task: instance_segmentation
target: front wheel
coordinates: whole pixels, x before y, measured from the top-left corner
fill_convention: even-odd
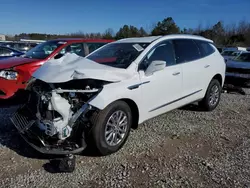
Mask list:
[[[207,89],[206,94],[202,101],[199,104],[203,109],[207,111],[211,111],[215,109],[218,105],[220,101],[221,93],[221,85],[218,80],[214,79],[210,82],[210,83]]]
[[[90,133],[91,147],[95,147],[101,155],[108,155],[113,153],[119,150],[125,143],[129,135],[132,123],[132,113],[130,108],[127,103],[122,101],[118,101],[113,103],[108,106],[103,110],[96,114],[93,114],[91,121],[93,127]]]

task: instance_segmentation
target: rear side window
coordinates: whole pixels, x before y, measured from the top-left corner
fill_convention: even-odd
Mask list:
[[[81,43],[73,43],[63,48],[60,52],[60,54],[64,55],[66,53],[74,53],[78,55],[79,56],[84,56],[83,48],[83,44]]]
[[[205,57],[210,55],[215,52],[215,50],[211,45],[210,43],[203,41],[195,40],[195,42],[197,45],[200,51],[202,57]]]
[[[199,50],[197,45],[195,44],[193,40],[189,39],[175,39],[174,42],[175,54],[177,63],[183,63],[196,60],[200,58],[201,58]]]

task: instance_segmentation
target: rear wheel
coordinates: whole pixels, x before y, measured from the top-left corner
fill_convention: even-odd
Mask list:
[[[203,109],[207,111],[211,111],[215,109],[218,105],[220,101],[221,91],[221,85],[219,81],[215,79],[213,79],[210,83],[207,89],[206,94],[202,101],[199,104]]]
[[[113,153],[119,150],[125,143],[129,135],[132,123],[132,113],[130,108],[127,103],[122,101],[118,101],[113,103],[108,106],[103,110],[98,113],[93,115],[91,119],[91,124],[92,122],[93,127],[90,133],[91,147],[95,147],[101,155],[108,155]]]

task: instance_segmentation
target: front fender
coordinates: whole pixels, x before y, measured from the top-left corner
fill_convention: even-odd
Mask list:
[[[124,82],[113,83],[111,84],[105,85],[101,92],[91,101],[90,102],[89,104],[101,110],[102,110],[108,106],[110,104],[118,100],[125,99],[129,99],[133,101],[134,101],[138,108],[140,114],[141,104],[142,104],[141,89],[139,86],[140,84],[139,80],[131,82],[132,81]],[[138,87],[130,87],[133,86],[137,86],[138,84]]]

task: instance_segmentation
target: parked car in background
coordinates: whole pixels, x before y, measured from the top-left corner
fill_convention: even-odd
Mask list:
[[[37,45],[38,45],[38,43],[22,42],[10,42],[2,44],[7,47],[9,47],[20,51],[24,53],[33,48]]]
[[[247,49],[247,47],[225,47],[221,50],[224,51],[246,51]]]
[[[231,50],[226,50],[221,53],[221,54],[224,58],[226,61],[233,59],[242,53],[246,51],[238,50],[237,51]]]
[[[12,118],[12,121],[26,141],[39,152],[50,154],[60,154],[79,153],[85,149],[87,144],[102,155],[107,155],[118,151],[124,144],[128,138],[131,127],[135,127],[149,119],[169,111],[197,101],[204,110],[211,111],[215,109],[219,103],[225,76],[225,62],[211,40],[201,37],[190,35],[169,35],[161,37],[162,36],[123,39],[106,45],[84,58],[72,54],[68,54],[58,60],[54,59],[46,63],[35,72],[27,87],[28,94],[30,98],[26,105],[20,108]]]
[[[1,60],[12,57],[18,57],[24,54],[23,52],[19,51],[18,50],[3,46],[0,46],[0,60]]]
[[[7,99],[11,97],[19,90],[25,88],[26,84],[25,84],[30,78],[34,71],[36,71],[42,64],[51,59],[55,58],[59,58],[63,56],[67,52],[71,53],[75,53],[80,56],[85,56],[91,52],[104,45],[112,41],[113,40],[92,39],[86,40],[88,39],[56,39],[58,40],[53,40],[42,43],[31,49],[26,54],[21,57],[14,58],[10,58],[1,61],[0,66],[0,99]]]
[[[226,82],[234,85],[245,86],[250,86],[250,52],[244,52],[235,58],[231,60],[228,60],[226,64],[227,68],[226,69]]]

